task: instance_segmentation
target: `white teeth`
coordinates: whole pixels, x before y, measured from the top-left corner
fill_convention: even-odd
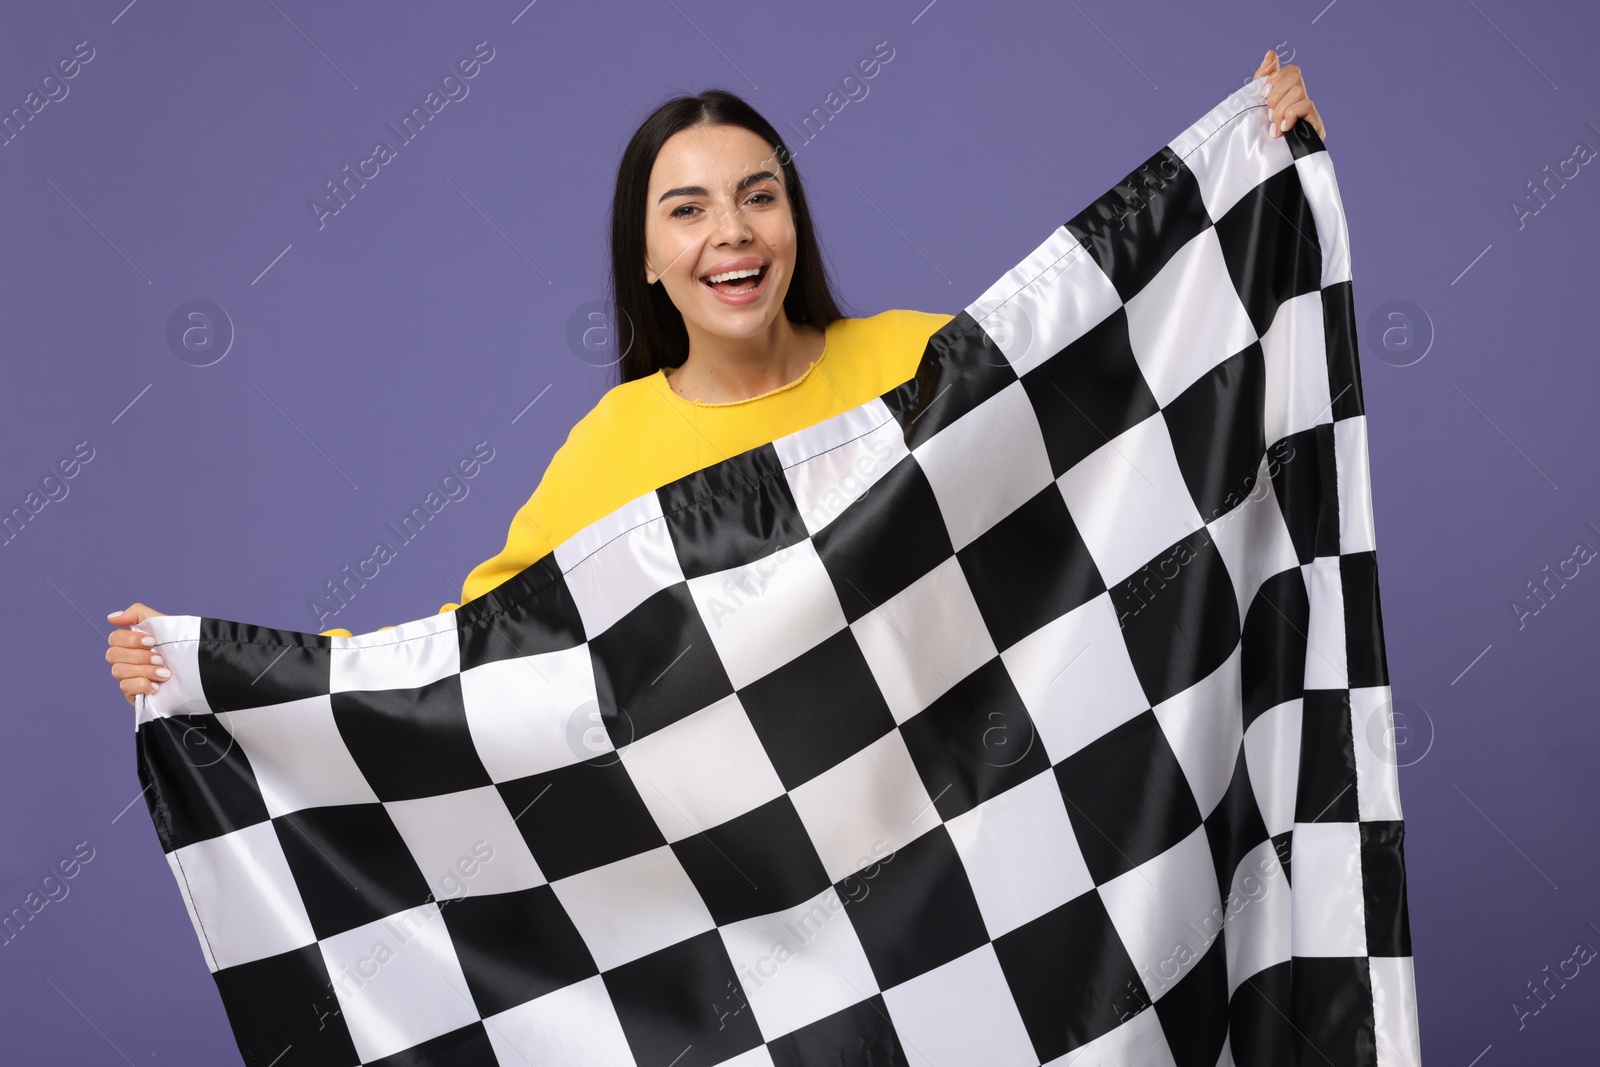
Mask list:
[[[759,268],[738,270],[707,276],[706,281],[714,283],[755,276],[761,272]]]

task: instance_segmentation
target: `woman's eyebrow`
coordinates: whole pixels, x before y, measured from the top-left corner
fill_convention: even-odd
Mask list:
[[[658,203],[663,202],[669,198],[677,196],[705,196],[710,195],[704,186],[684,186],[667,190],[658,199]],[[754,184],[764,181],[777,179],[777,175],[769,170],[763,170],[748,175],[739,182],[735,188],[736,193]]]

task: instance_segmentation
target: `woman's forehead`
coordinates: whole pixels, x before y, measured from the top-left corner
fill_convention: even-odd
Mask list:
[[[781,174],[778,153],[760,136],[742,127],[719,125],[693,127],[675,133],[663,145],[653,165],[650,182],[651,188],[685,185],[701,185],[714,192],[728,190],[751,174],[766,171]]]

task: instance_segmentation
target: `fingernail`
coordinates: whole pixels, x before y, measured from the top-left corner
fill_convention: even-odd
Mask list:
[[[115,618],[121,612],[117,611],[113,611],[107,615],[108,620]]]
[[[151,694],[159,691],[160,687],[159,683],[151,682]]]
[[[164,664],[164,658],[159,654],[152,654],[150,662],[156,665],[160,665]]]
[[[145,646],[149,647],[155,645],[155,639],[151,636],[145,635],[140,642]]]
[[[163,666],[154,671],[158,678],[166,679],[171,677],[171,671]]]
[[[1280,131],[1286,132],[1291,124],[1290,119],[1286,118],[1280,123]]]

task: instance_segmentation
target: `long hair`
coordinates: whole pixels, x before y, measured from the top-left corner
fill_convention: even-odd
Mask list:
[[[711,89],[694,96],[678,96],[663,103],[648,116],[630,138],[619,164],[610,224],[612,321],[615,328],[631,324],[629,347],[618,363],[620,383],[646,377],[660,369],[680,367],[688,356],[688,334],[682,317],[663,286],[649,284],[644,278],[647,186],[653,165],[663,144],[678,131],[701,125],[730,125],[750,130],[772,146],[778,160],[792,212],[797,239],[795,270],[784,300],[784,311],[790,322],[824,327],[843,317],[831,289],[828,274],[811,221],[804,190],[792,156],[771,124],[741,97],[722,89]]]

